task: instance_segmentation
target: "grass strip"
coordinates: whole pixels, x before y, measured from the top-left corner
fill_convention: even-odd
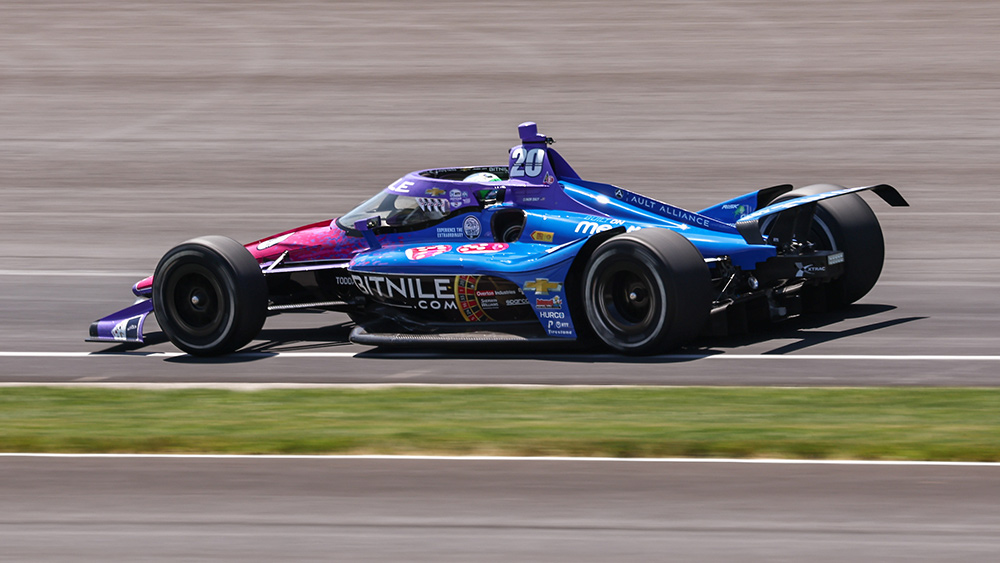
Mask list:
[[[420,388],[238,391],[189,389],[173,391],[85,388],[80,389],[23,387],[0,389],[0,452],[93,452],[289,454],[410,454],[641,457],[698,457],[1000,461],[1000,389],[885,388],[847,389],[694,388],[536,389],[473,388],[469,389]]]

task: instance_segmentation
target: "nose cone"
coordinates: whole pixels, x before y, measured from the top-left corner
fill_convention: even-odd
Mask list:
[[[261,263],[266,263],[276,259],[286,251],[290,253],[282,263],[322,260],[348,260],[360,250],[367,247],[362,238],[349,236],[333,222],[323,222],[304,226],[245,245],[249,252]]]

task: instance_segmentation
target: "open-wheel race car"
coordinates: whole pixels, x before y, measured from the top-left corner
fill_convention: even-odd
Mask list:
[[[151,276],[133,285],[138,302],[91,324],[89,341],[142,343],[144,319],[152,312],[169,341],[190,354],[208,356],[233,352],[257,337],[268,315],[304,309],[346,312],[356,324],[350,339],[368,346],[593,341],[625,354],[665,353],[705,334],[740,333],[755,319],[778,320],[805,312],[844,307],[866,295],[881,275],[885,242],[876,216],[857,192],[872,191],[892,206],[908,205],[896,189],[886,184],[849,188],[824,183],[795,189],[790,184],[765,188],[692,212],[612,185],[583,180],[551,146],[552,142],[530,122],[519,125],[520,144],[510,150],[507,165],[427,169],[406,174],[342,217],[300,227],[244,245],[223,236],[195,237],[165,253]]]

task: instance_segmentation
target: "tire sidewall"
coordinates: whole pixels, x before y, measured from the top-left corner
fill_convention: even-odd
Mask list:
[[[202,237],[179,245],[165,254],[158,265],[153,279],[153,296],[154,312],[161,329],[178,348],[192,355],[207,356],[229,353],[248,343],[259,331],[266,316],[267,300],[266,283],[256,261],[242,245],[224,237]],[[206,276],[216,291],[223,318],[206,336],[192,334],[184,320],[173,317],[179,316],[172,292],[177,290],[179,277],[191,273],[196,273]]]

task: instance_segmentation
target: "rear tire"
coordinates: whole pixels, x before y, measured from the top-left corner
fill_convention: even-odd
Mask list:
[[[212,356],[230,353],[249,343],[260,332],[267,314],[268,293],[267,285],[256,259],[239,243],[229,238],[218,236],[207,236],[190,240],[173,248],[162,257],[155,271],[153,283],[153,304],[157,322],[170,341],[187,353],[199,356]]]
[[[810,308],[822,310],[824,305],[834,309],[846,307],[865,296],[874,286],[879,278],[883,266],[885,250],[883,234],[875,214],[864,200],[855,193],[819,201],[808,241],[819,250],[843,250],[845,257],[845,270],[842,276],[828,284],[817,288],[821,290],[808,297],[813,301],[824,299],[825,303],[809,303]],[[775,203],[799,197],[843,189],[843,185],[817,184],[796,189],[776,199]]]
[[[708,321],[712,301],[710,273],[701,254],[690,241],[678,233],[666,229],[648,228],[615,237],[603,243],[592,254],[584,271],[583,287],[584,303],[589,323],[594,332],[605,344],[622,353],[637,355],[666,352],[696,338]]]

